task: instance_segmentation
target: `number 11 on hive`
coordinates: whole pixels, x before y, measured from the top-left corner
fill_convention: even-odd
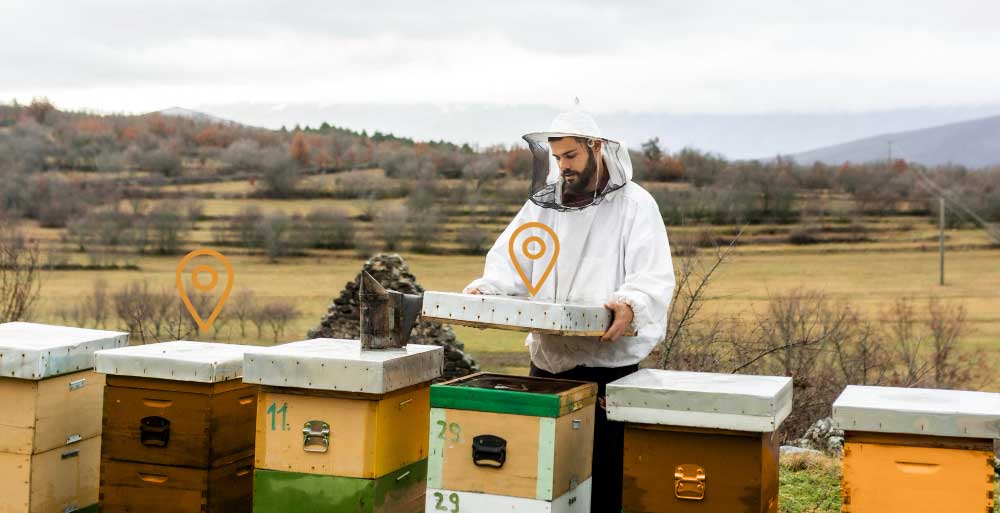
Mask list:
[[[276,421],[277,413],[281,413],[282,417],[281,426],[282,431],[286,430],[287,412],[287,403],[283,403],[282,408],[277,408],[276,403],[272,403],[265,412],[271,416],[271,430],[273,431],[277,430]]]

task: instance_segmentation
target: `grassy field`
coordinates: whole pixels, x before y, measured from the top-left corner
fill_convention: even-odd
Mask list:
[[[748,314],[761,307],[767,296],[799,288],[822,290],[834,298],[850,301],[867,313],[877,315],[899,297],[926,298],[936,296],[963,303],[968,310],[972,331],[966,340],[995,355],[1000,355],[1000,250],[953,251],[948,257],[947,286],[937,286],[937,254],[929,251],[883,252],[754,252],[738,253],[722,270],[711,290],[712,300],[707,308],[730,314]],[[237,274],[233,293],[251,289],[261,298],[284,298],[294,302],[302,315],[288,329],[285,340],[300,340],[324,313],[328,304],[360,270],[363,260],[352,252],[322,252],[306,257],[289,258],[271,264],[263,256],[226,252]],[[137,259],[140,271],[49,271],[44,274],[39,314],[50,320],[56,306],[69,298],[78,298],[87,293],[97,278],[102,278],[113,288],[138,280],[148,280],[153,286],[172,288],[178,256],[162,257],[144,256]],[[402,253],[421,284],[429,290],[457,291],[482,272],[483,258],[476,256],[441,256]],[[521,333],[458,327],[458,334],[469,350],[495,370],[523,367],[527,364]],[[253,343],[270,343],[270,340],[241,339],[234,335],[230,340]]]
[[[715,279],[706,314],[751,315],[762,308],[770,296],[798,289],[822,291],[832,298],[851,302],[869,317],[876,318],[897,299],[938,297],[963,304],[967,309],[971,329],[964,342],[1000,357],[1000,250],[979,230],[949,230],[945,287],[938,285],[937,229],[926,218],[909,216],[861,217],[847,223],[833,213],[805,219],[798,225],[756,225],[745,228],[737,251]],[[280,298],[293,302],[301,314],[278,341],[301,339],[318,322],[331,300],[360,269],[364,259],[353,251],[309,251],[308,256],[288,257],[274,263],[240,248],[218,248],[231,259],[236,275],[234,294],[250,289],[263,299]],[[249,205],[264,211],[303,215],[320,208],[338,208],[355,217],[356,234],[376,247],[371,223],[357,217],[372,207],[367,200],[311,199],[280,200],[248,198],[256,189],[246,180],[214,183],[149,187],[149,193],[196,196],[183,201],[200,203],[204,216],[186,236],[186,249],[212,246],[212,229]],[[52,321],[58,308],[85,295],[99,278],[115,289],[134,281],[145,280],[155,287],[173,289],[175,267],[181,256],[128,255],[123,261],[137,265],[139,270],[46,271],[36,318]],[[483,256],[413,254],[404,250],[404,257],[421,284],[429,290],[457,291],[482,272]],[[460,338],[487,369],[524,373],[527,362],[522,333],[456,327]],[[459,230],[472,216],[491,237],[501,230],[510,217],[502,211],[518,208],[514,203],[499,209],[448,202],[436,247],[450,252],[457,248]],[[732,226],[668,226],[672,243],[715,240],[724,244],[740,230]],[[310,190],[335,191],[340,176],[392,184],[378,168],[335,175],[306,176],[301,186]],[[61,240],[63,231],[26,224],[26,234],[50,249],[75,250]],[[239,335],[230,325],[219,332],[219,338],[247,343],[274,343],[270,339]],[[802,200],[822,202],[828,212],[842,212],[850,202],[841,196]],[[790,233],[811,229],[821,243],[813,244],[790,244]],[[845,231],[861,226],[862,242],[844,242]],[[378,200],[376,211],[407,203],[405,199]],[[84,265],[88,260],[85,254],[71,253],[68,260]],[[653,188],[677,188],[679,184],[652,184]],[[455,187],[454,181],[442,181],[441,188]],[[144,200],[147,206],[159,201],[177,200]]]

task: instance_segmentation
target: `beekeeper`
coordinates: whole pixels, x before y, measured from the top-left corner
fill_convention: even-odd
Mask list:
[[[530,197],[487,254],[483,276],[469,284],[463,291],[473,294],[528,296],[530,291],[512,261],[508,245],[516,229],[529,222],[542,222],[556,233],[560,250],[552,270],[534,297],[539,300],[604,304],[612,313],[613,321],[602,337],[569,337],[531,333],[526,340],[531,359],[530,375],[596,382],[599,386],[599,402],[595,430],[593,472],[593,513],[620,513],[621,505],[623,425],[607,421],[604,405],[605,384],[637,371],[638,365],[665,336],[666,319],[675,284],[673,268],[666,230],[655,199],[632,179],[632,166],[626,145],[603,137],[593,117],[579,109],[557,115],[548,131],[524,135],[533,154],[534,166]],[[523,273],[537,284],[547,269],[546,259],[515,253]],[[532,228],[550,250],[556,243],[542,231]],[[637,331],[636,336],[624,336],[631,324]]]

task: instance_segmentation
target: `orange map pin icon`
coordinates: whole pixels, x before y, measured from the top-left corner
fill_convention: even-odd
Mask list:
[[[189,253],[183,257],[176,269],[176,284],[183,303],[198,325],[201,332],[208,331],[218,316],[232,289],[234,281],[234,271],[228,259],[216,250],[208,249],[199,249]],[[216,305],[207,320],[203,320],[191,300],[185,288],[183,276],[184,266],[197,256],[209,256],[222,263],[227,273],[226,285]],[[218,284],[218,272],[210,266],[202,264],[194,268],[191,277],[192,287],[201,292],[211,292]],[[207,281],[199,278],[207,275]]]
[[[509,252],[512,262],[520,277],[527,287],[532,296],[536,295],[552,271],[560,251],[559,241],[555,232],[545,224],[538,222],[530,222],[522,225],[516,229],[509,239]],[[516,244],[517,236],[524,231],[531,228],[541,229],[549,235],[553,243],[552,256],[537,283],[533,283],[523,270],[517,257]],[[538,260],[546,254],[548,249],[544,239],[538,236],[530,236],[523,240],[520,253],[530,260]],[[537,244],[538,251],[532,251],[532,244]]]

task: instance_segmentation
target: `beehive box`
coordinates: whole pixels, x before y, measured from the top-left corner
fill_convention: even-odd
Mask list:
[[[245,359],[245,381],[262,385],[258,406],[256,442],[255,512],[300,511],[422,511],[425,483],[428,431],[430,382],[441,375],[443,367],[443,347],[408,344],[405,348],[364,351],[358,340],[316,339],[249,351]]]
[[[431,386],[430,448],[427,505],[428,511],[464,500],[469,504],[490,503],[491,499],[482,496],[497,496],[494,504],[523,504],[531,511],[572,511],[583,501],[588,512],[597,385],[593,383],[480,373]]]
[[[238,461],[210,468],[195,468],[102,459],[100,513],[123,513],[127,512],[160,513],[249,513],[252,508],[252,456]]]
[[[623,510],[628,513],[693,512],[757,512],[778,513],[778,440],[774,433],[792,409],[791,378],[702,373],[644,369],[607,385],[608,419],[626,423],[624,461]]]
[[[947,511],[951,513],[980,513],[993,511],[994,493],[993,440],[1000,437],[1000,394],[981,392],[862,386],[848,386],[833,405],[835,425],[846,432],[842,461],[842,510],[846,513],[926,513]]]
[[[505,296],[477,295],[428,291],[424,293],[421,319],[450,324],[567,336],[602,336],[612,322],[612,313],[601,304],[558,303],[536,300],[532,298]],[[626,334],[632,336],[635,332],[633,328]]]
[[[0,486],[0,513],[58,511],[89,508],[97,502],[101,425],[100,415],[104,383],[103,375],[93,373],[94,352],[100,349],[119,347],[128,344],[128,333],[15,322],[0,324],[0,403],[4,408],[4,419],[0,424],[0,472],[9,477]]]
[[[169,342],[97,352],[97,371],[106,374],[101,489],[101,510],[105,513],[138,511],[187,512],[247,512],[251,511],[253,449],[258,386],[242,382],[243,353],[253,346],[186,341]]]
[[[107,459],[152,464],[183,466],[204,469],[228,464],[253,456],[257,391],[259,387],[242,382],[243,353],[254,347],[206,342],[176,341],[97,352],[97,371],[106,374],[103,457]]]

